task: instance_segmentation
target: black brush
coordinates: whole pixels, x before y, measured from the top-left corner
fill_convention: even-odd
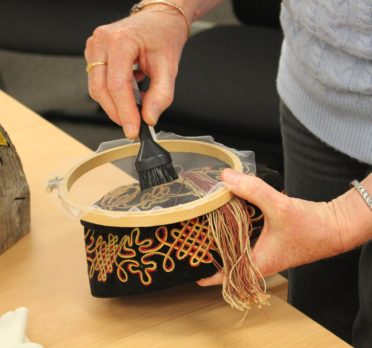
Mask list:
[[[141,190],[167,183],[175,180],[178,178],[178,174],[173,166],[170,154],[154,140],[148,125],[143,121],[141,112],[142,104],[141,96],[135,79],[133,82],[133,90],[138,108],[141,118],[139,137],[141,143],[139,151],[136,159],[135,166],[138,173],[139,181]]]

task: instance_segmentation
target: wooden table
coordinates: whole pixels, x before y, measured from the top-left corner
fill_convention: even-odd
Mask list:
[[[88,155],[90,150],[49,123],[4,93],[0,91],[0,121],[11,137],[21,158],[31,190],[32,223],[30,233],[0,257],[0,314],[24,305],[30,309],[28,332],[29,340],[41,343],[46,347],[176,347],[346,347],[345,343],[289,305],[282,298],[287,286],[271,285],[271,306],[263,309],[253,309],[248,313],[244,322],[239,326],[242,313],[232,309],[222,300],[220,288],[201,288],[193,284],[148,295],[125,298],[103,299],[94,298],[90,295],[84,251],[83,231],[78,221],[65,213],[54,196],[48,196],[45,191],[47,181],[62,165]],[[283,283],[279,276],[270,280],[271,284]]]

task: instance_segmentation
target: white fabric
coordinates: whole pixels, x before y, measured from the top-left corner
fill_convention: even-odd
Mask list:
[[[28,309],[24,307],[20,307],[14,311],[10,311],[4,314],[0,318],[0,348],[43,348],[40,344],[34,343],[29,342],[26,336],[27,321],[28,313]]]

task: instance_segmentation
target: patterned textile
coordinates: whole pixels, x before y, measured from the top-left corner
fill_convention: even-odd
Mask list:
[[[147,227],[116,227],[104,226],[88,223],[82,220],[84,228],[88,273],[92,295],[99,297],[110,297],[158,290],[197,280],[214,274],[220,266],[221,260],[209,228],[208,218],[204,215],[190,220],[167,225]],[[127,185],[116,189],[106,194],[96,205],[107,210],[124,211],[133,208],[147,210],[146,215],[153,208],[160,204],[164,207],[187,202],[205,194],[218,183],[222,167],[216,168],[207,167],[190,171],[182,175],[180,179],[175,182],[151,188],[141,192],[137,184]],[[263,221],[262,213],[254,206],[248,203],[247,218],[253,223],[251,236],[252,240],[257,237],[262,227]],[[279,189],[283,189],[279,173],[261,168],[262,177]]]

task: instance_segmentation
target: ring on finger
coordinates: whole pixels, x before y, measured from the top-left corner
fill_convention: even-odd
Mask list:
[[[95,67],[101,65],[107,65],[107,62],[102,61],[98,61],[96,62],[88,63],[86,66],[86,72],[88,73]]]

